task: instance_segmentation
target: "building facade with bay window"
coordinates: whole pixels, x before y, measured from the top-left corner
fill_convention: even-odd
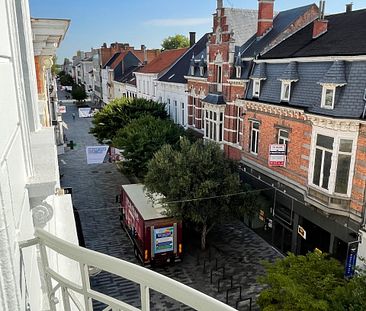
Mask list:
[[[364,36],[366,10],[358,10],[319,18],[254,60],[245,100],[238,100],[244,106],[242,151],[241,160],[243,177],[256,187],[263,189],[262,193],[271,203],[267,208],[263,207],[259,214],[260,219],[253,222],[254,229],[283,252],[290,251],[302,255],[316,248],[346,262],[350,246],[359,246],[359,255],[365,255],[365,244],[364,229],[365,218],[366,128],[366,47],[358,40]],[[286,153],[285,164],[278,166],[270,165],[270,147],[276,144],[285,145]],[[324,26],[321,33],[317,32],[320,24]],[[352,30],[356,33],[354,37],[349,35]],[[343,44],[333,44],[335,40]]]

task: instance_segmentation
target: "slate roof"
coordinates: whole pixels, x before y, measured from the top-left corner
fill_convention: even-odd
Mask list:
[[[324,76],[319,82],[320,83],[327,83],[331,84],[342,85],[347,84],[346,78],[345,75],[345,65],[344,61],[335,61],[333,64]]]
[[[249,77],[252,78],[260,79],[262,80],[267,78],[266,73],[266,63],[261,63],[257,65],[256,64],[253,74]]]
[[[226,23],[229,27],[229,31],[233,31],[233,37],[235,40],[235,45],[239,46],[246,42],[256,31],[257,29],[258,11],[256,10],[241,9],[235,8],[224,8],[225,12],[226,19]]]
[[[295,21],[313,6],[314,4],[304,6],[280,12],[273,20],[273,28],[265,35],[258,40],[257,39],[256,34],[241,46],[240,50],[242,53],[242,57],[254,57],[259,54],[275,39],[286,29]]]
[[[154,58],[151,62],[142,68],[139,72],[142,73],[154,73],[158,74],[162,73],[166,70],[178,60],[187,50],[187,48],[183,48],[179,49],[169,50],[164,51],[158,56]]]
[[[365,105],[364,95],[366,87],[366,61],[362,61],[344,62],[344,77],[348,84],[336,88],[336,92],[334,109],[329,109],[321,108],[322,87],[318,82],[325,78],[333,78],[332,72],[342,67],[339,63],[335,65],[332,60],[327,62],[299,62],[297,65],[299,80],[291,84],[291,94],[289,103],[281,102],[281,83],[278,79],[285,71],[289,63],[267,63],[266,68],[267,79],[262,81],[260,95],[259,99],[253,97],[253,82],[250,82],[246,98],[250,100],[273,104],[284,105],[301,108],[312,113],[336,117],[351,118],[360,118],[363,112]],[[332,81],[340,82],[337,79]]]
[[[226,103],[222,94],[210,93],[201,101],[208,103],[218,105],[225,105]]]
[[[208,38],[208,34],[205,34],[188,50],[186,52],[163,76],[158,80],[160,81],[178,83],[187,83],[187,81],[184,77],[189,71],[192,61],[192,56],[196,55],[200,55],[205,56],[201,52],[205,50]],[[198,63],[202,62],[202,58],[198,61],[197,66],[201,65]]]
[[[299,77],[297,67],[297,62],[290,62],[287,67],[286,69],[279,78],[279,80],[296,81],[300,78]]]
[[[120,72],[115,72],[114,76],[114,80],[118,82],[125,83],[132,79],[134,77],[133,72],[137,71],[137,69],[141,66],[132,66],[126,70],[125,71],[124,73]]]
[[[312,23],[296,33],[285,41],[263,55],[262,58],[281,58],[298,57],[321,56],[354,55],[366,55],[366,9],[326,16],[328,23],[328,32],[315,39],[312,38],[313,23]]]

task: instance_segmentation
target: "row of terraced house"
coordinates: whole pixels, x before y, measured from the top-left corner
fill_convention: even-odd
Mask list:
[[[170,116],[175,122],[198,132],[204,139],[217,142],[229,157],[240,161],[242,177],[254,187],[262,190],[272,203],[269,208],[263,208],[252,223],[254,230],[284,253],[288,251],[303,254],[316,248],[343,261],[358,249],[359,255],[366,256],[365,210],[366,176],[366,39],[366,10],[352,11],[352,5],[347,5],[344,13],[325,16],[325,1],[275,13],[275,0],[258,0],[258,11],[224,7],[223,1],[218,0],[216,11],[213,16],[213,31],[204,35],[196,42],[194,32],[190,33],[190,48],[164,51],[140,49],[135,50],[127,45],[115,43],[109,48],[104,46],[81,59],[76,68],[87,59],[94,59],[98,54],[101,76],[96,78],[96,69],[89,70],[96,83],[90,86],[93,96],[105,104],[116,97],[140,97],[165,103]],[[282,162],[270,161],[275,148],[281,148]]]

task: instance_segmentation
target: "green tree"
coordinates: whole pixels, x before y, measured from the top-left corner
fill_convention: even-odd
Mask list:
[[[168,117],[165,109],[165,105],[163,104],[148,100],[135,98],[133,99],[120,98],[112,101],[97,113],[95,114],[92,122],[93,126],[90,131],[97,139],[101,143],[108,140],[113,140],[118,130],[123,128],[133,120],[145,115],[150,115],[161,119],[165,119]]]
[[[269,287],[262,291],[258,299],[258,303],[263,311],[273,311],[277,310],[292,311],[323,311],[332,310],[332,301],[335,299],[337,291],[345,285],[345,281],[343,275],[344,269],[338,261],[325,254],[316,252],[309,253],[305,256],[296,256],[290,253],[284,258],[273,263],[265,262],[266,275],[258,280]]]
[[[81,101],[87,98],[86,91],[85,93],[85,88],[82,86],[74,84],[72,88],[72,93],[71,91],[72,98],[78,101]]]
[[[148,166],[148,172],[145,177],[144,183],[149,193],[160,193],[165,195],[164,202],[177,202],[167,204],[167,214],[192,223],[196,225],[201,235],[201,248],[205,249],[207,235],[214,226],[214,225],[232,217],[234,205],[232,204],[234,196],[227,195],[240,191],[240,182],[235,163],[227,159],[219,146],[215,143],[199,140],[191,144],[187,138],[182,138],[179,147],[176,151],[172,146],[166,145],[154,155]]]
[[[366,310],[366,271],[361,271],[358,275],[354,276],[346,285],[347,286],[337,288],[336,291],[335,299],[333,300],[333,304],[331,308],[332,311],[341,311],[345,310],[354,311],[362,311]]]
[[[70,76],[72,75],[66,74],[65,75],[61,75],[60,78],[60,82],[62,86],[70,86],[74,85],[74,81],[72,77]]]
[[[186,36],[179,34],[177,34],[173,36],[170,36],[164,39],[161,45],[162,45],[163,50],[169,50],[174,49],[190,47],[189,46],[190,43],[189,40]]]
[[[175,124],[170,120],[163,120],[150,115],[146,115],[134,120],[118,131],[112,142],[115,147],[122,149],[122,153],[126,161],[123,164],[123,168],[127,173],[132,174],[138,177],[143,177],[146,172],[148,162],[153,157],[154,153],[160,149],[165,144],[176,144],[184,133],[184,129]]]
[[[51,72],[53,76],[59,75],[57,74],[59,73],[61,69],[60,68],[61,66],[57,64],[57,57],[55,56],[53,56],[52,61],[53,59],[53,64],[51,68]]]

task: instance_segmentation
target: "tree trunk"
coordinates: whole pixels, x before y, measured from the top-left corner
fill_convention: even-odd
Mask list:
[[[201,236],[201,249],[204,250],[206,249],[206,237],[208,232],[207,231],[207,224],[205,224],[207,223],[203,224]]]

